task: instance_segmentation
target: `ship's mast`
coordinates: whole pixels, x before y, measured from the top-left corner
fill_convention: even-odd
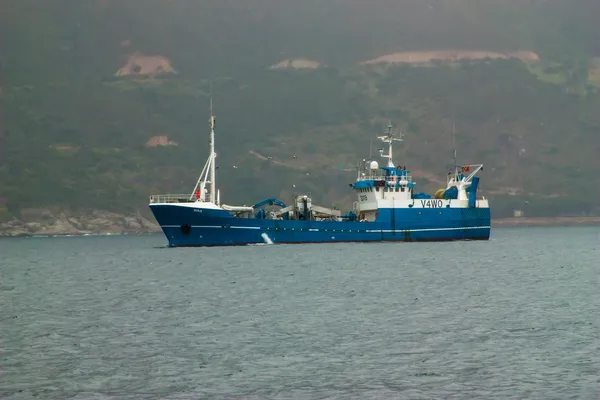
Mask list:
[[[454,156],[453,160],[454,166],[454,168],[457,168],[457,153],[455,135],[455,124],[453,124],[453,128],[452,132],[453,136],[453,142]]]
[[[388,159],[388,167],[394,167],[393,160],[392,162],[393,156],[393,141],[403,141],[401,132],[398,138],[394,135],[393,126],[390,122],[387,128],[386,135],[384,136],[379,136],[378,139],[385,143],[388,143],[388,154],[383,154],[383,149],[380,149],[381,156]]]
[[[214,150],[215,140],[214,126],[215,124],[215,118],[213,114],[213,109],[212,96],[211,94],[210,103],[210,117],[209,121],[210,131],[210,138],[209,142],[210,148],[210,160],[209,164],[210,172],[209,201],[214,204],[215,202],[216,191],[215,168],[215,162],[216,154]]]
[[[210,113],[209,126],[210,130],[209,143],[209,155],[204,166],[192,193],[189,199],[192,200],[195,196],[198,201],[209,201],[214,204],[220,203],[219,194],[218,190],[216,188],[216,179],[215,175],[216,167],[215,138],[214,128],[216,119],[213,114],[212,94],[210,100]]]
[[[458,169],[459,167],[457,163],[457,156],[456,141],[455,137],[456,133],[455,125],[454,123],[452,128],[453,146],[453,163],[454,175],[454,179],[457,180],[459,172]]]

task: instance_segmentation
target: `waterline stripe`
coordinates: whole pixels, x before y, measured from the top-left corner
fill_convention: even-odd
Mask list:
[[[463,227],[441,228],[436,228],[416,229],[394,230],[369,230],[363,231],[369,233],[382,233],[405,232],[418,232],[441,231],[465,230],[470,229],[490,229],[492,226],[475,226],[473,227]]]
[[[491,229],[491,226],[475,226],[473,227],[463,227],[441,228],[410,229],[398,230],[374,230],[328,229],[321,229],[311,228],[307,231],[314,232],[343,232],[366,233],[394,233],[417,232],[449,231],[477,229]],[[235,226],[230,226],[231,229],[273,230],[273,228],[269,227]],[[197,228],[228,229],[221,226],[191,225],[192,228]],[[306,231],[305,228],[279,228],[279,230],[291,230]],[[179,228],[181,225],[162,225],[161,228]]]
[[[236,229],[252,229],[257,230],[262,229],[264,228],[252,226],[230,226],[227,228]],[[218,226],[195,225],[194,225],[190,226],[193,228],[221,228],[225,229],[225,227],[220,225]],[[181,226],[179,225],[161,225],[162,228],[178,228]]]

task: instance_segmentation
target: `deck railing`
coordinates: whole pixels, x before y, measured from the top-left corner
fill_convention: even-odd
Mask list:
[[[405,176],[393,176],[375,175],[371,176],[367,175],[365,176],[360,178],[359,181],[368,180],[383,181],[381,180],[390,181],[403,181],[412,182],[412,176],[409,175]]]
[[[189,194],[159,194],[157,195],[151,195],[149,199],[151,204],[154,203],[184,203],[195,202],[197,199]]]

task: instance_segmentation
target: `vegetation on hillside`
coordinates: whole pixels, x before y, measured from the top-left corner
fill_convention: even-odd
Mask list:
[[[399,162],[410,167],[422,191],[439,188],[432,175],[443,181],[452,156],[452,124],[456,125],[459,161],[485,163],[481,193],[492,199],[495,217],[511,215],[513,209],[522,209],[530,216],[598,213],[598,186],[592,183],[599,167],[600,95],[596,86],[594,57],[600,56],[600,29],[591,16],[599,8],[594,0],[576,0],[577,6],[566,7],[562,1],[404,1],[303,1],[258,0],[209,2],[149,0],[142,2],[101,0],[86,2],[12,0],[0,17],[5,36],[2,65],[5,125],[5,158],[0,170],[0,189],[12,214],[29,207],[98,208],[121,212],[144,208],[150,193],[190,191],[206,158],[209,84],[212,80],[217,121],[218,178],[224,202],[251,204],[265,196],[289,196],[296,191],[312,191],[316,202],[350,204],[353,198],[347,187],[356,174],[351,170],[357,159],[368,156],[371,142],[390,119],[404,130],[405,141],[396,152]],[[446,49],[533,50],[543,58],[537,63],[505,60],[447,63],[434,62],[427,66],[359,66],[358,62],[397,51]],[[114,76],[134,51],[168,57],[177,73],[153,77]],[[285,58],[312,58],[327,66],[312,70],[270,70],[266,68]],[[147,148],[143,144],[155,135],[166,135],[179,146]],[[274,158],[267,161],[255,154]]]

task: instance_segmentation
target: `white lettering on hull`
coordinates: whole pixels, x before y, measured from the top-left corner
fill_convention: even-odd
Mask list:
[[[443,201],[441,200],[421,200],[421,206],[424,208],[442,208],[443,206]]]

